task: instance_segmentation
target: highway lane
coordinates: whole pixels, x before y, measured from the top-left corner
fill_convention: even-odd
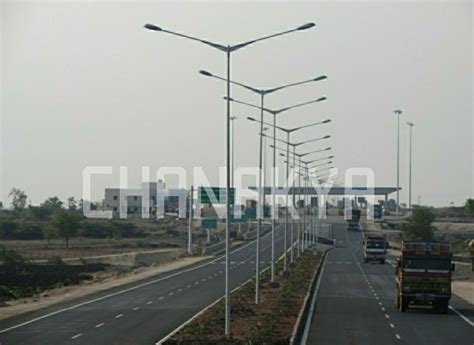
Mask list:
[[[72,302],[56,305],[45,310],[36,311],[27,315],[0,321],[0,344],[7,344],[99,344],[153,344],[170,332],[200,310],[222,296],[224,292],[224,259],[221,257],[208,263],[180,270],[176,273],[167,273],[126,286],[118,288]],[[232,287],[237,286],[254,275],[255,241],[234,250],[231,255],[231,279]],[[262,250],[261,255],[262,269],[268,265],[271,257],[271,237],[270,232],[262,238],[261,245]],[[284,226],[279,225],[276,232],[276,252],[278,258],[283,252],[283,236]],[[37,319],[42,319],[17,327],[21,323]],[[57,314],[45,316],[63,309]]]
[[[425,309],[412,309],[402,314],[394,305],[395,285],[394,268],[389,264],[363,263],[362,248],[363,232],[347,232],[345,222],[333,219],[333,233],[336,238],[337,247],[329,252],[326,259],[316,302],[316,306],[306,344],[330,345],[345,344],[427,344],[431,345],[462,344],[470,345],[474,344],[474,328],[450,309],[447,315],[437,314]],[[472,310],[474,306],[464,303],[461,310]],[[458,306],[463,303],[454,298]]]

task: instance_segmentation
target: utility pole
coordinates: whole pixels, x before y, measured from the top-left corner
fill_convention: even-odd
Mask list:
[[[409,143],[409,204],[409,209],[413,208],[412,207],[412,129],[414,126],[415,125],[411,122],[407,122],[407,124],[410,128]]]
[[[193,187],[192,185],[190,189],[189,202],[189,214],[188,233],[188,247],[187,249],[188,255],[192,255],[193,254],[192,249],[192,228],[193,208]]]

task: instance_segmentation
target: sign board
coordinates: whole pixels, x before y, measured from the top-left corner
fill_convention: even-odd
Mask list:
[[[219,204],[225,204],[226,202],[226,188],[214,187],[199,187],[198,194],[198,196],[200,203],[205,204],[212,204],[211,197],[209,196],[211,189],[217,201],[216,203]],[[235,188],[230,188],[230,203],[234,205],[235,195]],[[209,195],[208,193],[209,190]]]
[[[201,219],[201,227],[204,229],[217,229],[217,219]]]
[[[256,207],[251,207],[253,208],[249,208],[245,209],[245,217],[248,219],[256,219],[257,217],[256,212],[257,214],[257,210]]]

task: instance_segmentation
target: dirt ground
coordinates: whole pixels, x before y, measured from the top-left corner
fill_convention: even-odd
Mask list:
[[[93,280],[86,281],[78,285],[65,287],[46,291],[40,296],[38,302],[33,302],[31,298],[25,298],[7,302],[8,306],[0,308],[0,319],[4,319],[27,312],[39,309],[62,302],[68,301],[94,293],[106,290],[115,287],[130,283],[187,266],[209,259],[211,257],[205,256],[187,257],[172,261],[156,267],[151,267],[132,269],[117,268],[103,272],[97,272],[94,276]]]

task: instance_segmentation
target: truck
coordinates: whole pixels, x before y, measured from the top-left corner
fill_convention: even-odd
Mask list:
[[[440,313],[447,313],[451,296],[451,286],[452,272],[456,268],[452,262],[452,247],[450,243],[425,242],[406,242],[402,242],[401,253],[397,261],[395,270],[396,280],[396,306],[401,312],[405,312],[410,306],[423,305],[431,306]]]
[[[358,229],[359,231],[359,223],[361,216],[361,211],[358,209],[352,209],[351,214],[349,214],[349,218],[346,220],[348,225],[347,229],[348,231],[353,230],[357,231]]]
[[[366,263],[373,261],[377,261],[381,263],[381,264],[385,264],[386,255],[387,251],[387,242],[385,236],[375,235],[368,235],[365,237],[363,249],[364,261]]]

